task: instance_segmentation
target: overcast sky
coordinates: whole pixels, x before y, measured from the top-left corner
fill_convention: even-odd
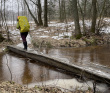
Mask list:
[[[18,4],[17,0],[7,0],[6,4],[6,8],[9,10],[14,10],[12,11],[18,12]],[[18,0],[20,5],[19,10],[22,11],[21,2],[22,1],[24,0]],[[41,0],[42,3],[41,4],[43,5],[44,0]],[[30,8],[32,8],[31,5]],[[31,4],[33,4],[32,2]]]

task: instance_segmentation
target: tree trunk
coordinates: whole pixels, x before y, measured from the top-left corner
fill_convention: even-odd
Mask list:
[[[99,16],[98,26],[98,30],[97,30],[96,34],[99,35],[100,28],[102,19],[102,16],[105,8],[106,0],[104,0],[103,6]]]
[[[4,15],[5,27],[7,34],[7,40],[9,41],[10,40],[9,31],[6,20],[6,16],[5,12],[7,11],[5,11],[6,3],[5,4],[6,0],[4,0]]]
[[[40,0],[38,0],[38,21],[40,26],[44,25],[43,24],[41,15],[42,13],[41,3]]]
[[[78,2],[78,6],[79,6],[82,17],[83,27],[83,35],[86,35],[86,31],[85,20],[86,8],[86,4],[87,0],[85,0],[84,3],[84,9],[81,8],[79,1]]]
[[[26,0],[24,0],[26,4],[30,14],[34,20],[37,26],[39,26],[39,24],[37,20],[32,13]]]
[[[47,4],[47,0],[44,0],[44,27],[48,27],[48,23],[47,12],[48,11]]]
[[[2,0],[1,1],[1,26],[3,26],[3,19],[2,8]]]
[[[91,32],[95,33],[96,28],[96,24],[97,14],[96,4],[97,0],[92,0],[92,8],[93,6],[92,10],[93,8],[92,21]]]
[[[59,0],[59,16],[60,14],[59,19],[61,23],[61,0]]]
[[[77,0],[72,0],[73,8],[73,14],[75,25],[75,35],[76,39],[82,38],[81,37],[82,35],[81,34],[79,22],[79,17],[77,5]]]
[[[17,0],[18,6],[18,17],[19,15],[19,1]]]

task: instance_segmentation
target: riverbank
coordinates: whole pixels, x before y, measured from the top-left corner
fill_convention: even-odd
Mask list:
[[[56,87],[52,87],[40,86],[36,86],[32,88],[28,88],[27,86],[23,86],[18,84],[14,82],[11,82],[8,81],[0,83],[0,93],[93,93],[91,89],[89,89],[85,91],[78,90],[76,89],[75,91],[71,91],[63,89],[58,88]]]

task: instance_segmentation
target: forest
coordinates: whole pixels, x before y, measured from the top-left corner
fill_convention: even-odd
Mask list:
[[[80,38],[85,35],[86,35],[91,32],[96,34],[99,35],[103,27],[108,25],[105,22],[104,18],[109,18],[110,14],[110,1],[108,0],[71,0],[18,0],[20,1],[16,0],[12,1],[13,0],[1,0],[0,11],[0,26],[5,28],[4,29],[6,30],[7,34],[7,38],[9,38],[9,34],[8,36],[9,30],[8,23],[9,21],[13,24],[11,25],[15,25],[14,21],[15,22],[17,18],[17,16],[27,16],[29,20],[30,21],[34,21],[34,22],[38,28],[38,26],[48,27],[48,23],[51,21],[56,21],[60,22],[67,23],[71,21],[74,21],[75,25],[75,30],[73,34],[76,38]],[[89,29],[86,23],[86,19],[87,20],[91,21],[91,26]],[[79,23],[80,19],[82,23],[82,24]],[[2,30],[0,31],[1,33],[2,31]]]
[[[88,71],[92,69],[94,73],[99,73],[110,76],[109,70],[110,66],[109,62],[110,58],[108,54],[110,50],[109,48],[110,38],[110,0],[0,0],[0,70],[3,75],[1,73],[0,80],[5,79],[11,81],[12,87],[16,90],[13,91],[25,91],[17,93],[26,93],[27,88],[23,86],[18,90],[15,88],[20,86],[15,84],[17,83],[13,83],[13,80],[18,83],[28,86],[28,84],[37,82],[37,81],[41,83],[47,80],[44,79],[51,80],[48,82],[55,82],[59,83],[63,77],[63,86],[63,92],[61,89],[52,87],[53,88],[45,88],[45,86],[39,87],[34,86],[32,89],[27,89],[31,92],[28,93],[37,93],[36,90],[37,89],[42,92],[54,93],[104,93],[101,91],[105,91],[109,89],[109,86],[101,83],[96,84],[95,80],[86,81],[87,78],[83,77],[83,70],[80,74],[79,78],[76,76],[79,80],[73,78],[72,76],[68,76],[63,70],[56,68],[54,69],[45,65],[41,66],[41,63],[37,65],[33,61],[32,59],[14,54],[9,53],[6,48],[7,46],[14,45],[12,46],[23,48],[23,41],[19,27],[17,30],[18,17],[22,16],[26,16],[29,22],[30,27],[29,32],[27,36],[27,46],[26,51],[22,49],[24,53],[28,53],[29,51],[37,53],[43,56],[48,55],[50,59],[55,58],[59,58],[65,62],[64,64],[68,64],[73,66],[73,62],[74,63],[81,67],[86,69]],[[3,84],[5,90],[9,88],[7,86],[10,82],[5,82],[5,83],[0,84],[0,92],[2,84]],[[71,88],[76,85],[75,84],[79,84],[80,87]],[[87,89],[82,92],[83,88],[87,87],[85,88]],[[71,84],[73,81],[74,85],[66,85]],[[4,74],[5,70],[8,74]],[[38,70],[38,74],[34,73]],[[108,83],[107,81],[101,80],[103,81]],[[35,91],[36,92],[32,92],[32,90]],[[65,92],[67,90],[70,92]],[[49,79],[53,78],[54,80]],[[19,74],[21,74],[21,78]],[[3,70],[2,68],[3,65]],[[58,75],[58,80],[57,78]],[[103,92],[106,93],[108,92]]]

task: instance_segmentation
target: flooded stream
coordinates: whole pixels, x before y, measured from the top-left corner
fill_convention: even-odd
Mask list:
[[[42,62],[32,60],[28,58],[25,58],[21,56],[17,55],[13,53],[9,53],[7,54],[0,54],[0,81],[9,80],[11,80],[11,76],[12,73],[12,80],[20,84],[27,84],[35,82],[40,82],[49,80],[58,79],[71,79],[74,77],[72,76],[71,76],[65,73],[59,71],[55,68],[53,68],[49,66],[45,65],[47,64],[42,64]],[[11,74],[10,74],[9,68],[10,70],[11,70]],[[9,67],[8,69],[8,65]]]
[[[102,46],[92,46],[88,47],[76,48],[66,48],[50,49],[41,49],[42,52],[49,55],[54,57],[59,58],[66,61],[70,63],[79,64],[87,66],[89,65],[96,64],[103,66],[105,66],[109,68],[110,68],[110,45],[106,45]]]
[[[37,84],[38,85],[43,85],[58,86],[64,88],[71,89],[69,90],[74,89],[77,87],[81,88],[82,89],[88,89],[88,87],[93,87],[93,82],[92,80],[80,82],[73,75],[69,74],[64,71],[57,68],[51,67],[41,62],[32,60],[16,54],[11,52],[6,54],[0,53],[0,82],[3,81],[11,80],[11,75],[12,77],[12,81],[23,85],[27,85],[28,87],[32,87]],[[91,46],[93,47],[79,48],[68,48],[50,49],[41,49],[42,52],[51,56],[59,58],[66,61],[67,62],[79,64],[86,65],[86,66],[92,64],[97,64],[108,67],[109,69],[110,65],[110,61],[109,63],[110,57],[110,50],[109,46]],[[97,89],[106,93],[105,91],[108,90],[109,87],[105,84],[100,83],[98,84],[97,85]],[[10,72],[11,70],[11,74]]]

